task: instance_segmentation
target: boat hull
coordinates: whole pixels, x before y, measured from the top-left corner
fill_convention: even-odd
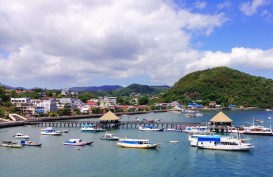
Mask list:
[[[117,143],[118,146],[126,148],[130,148],[145,149],[153,149],[157,148],[160,144],[145,144],[141,145],[137,144],[131,144]]]
[[[252,149],[254,147],[250,146],[243,146],[245,147],[239,146],[229,146],[225,145],[223,146],[219,145],[213,146],[199,146],[198,144],[198,148],[203,149],[216,150],[231,151],[248,151]]]

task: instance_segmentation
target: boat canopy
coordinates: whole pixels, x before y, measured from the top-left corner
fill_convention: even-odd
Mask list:
[[[201,136],[199,137],[198,138],[198,142],[206,142],[210,141],[215,142],[219,142],[217,143],[221,142],[221,137],[219,136],[220,137],[216,136]]]

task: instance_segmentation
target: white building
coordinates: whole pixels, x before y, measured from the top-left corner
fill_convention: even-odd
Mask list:
[[[31,99],[29,98],[11,98],[11,102],[12,104],[21,103],[26,103]]]

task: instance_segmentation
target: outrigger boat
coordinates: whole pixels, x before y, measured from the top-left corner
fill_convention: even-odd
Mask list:
[[[127,148],[131,148],[148,149],[153,149],[157,148],[160,144],[159,143],[155,144],[152,144],[149,139],[135,139],[121,138],[123,139],[119,139],[119,141],[117,143],[118,146]]]

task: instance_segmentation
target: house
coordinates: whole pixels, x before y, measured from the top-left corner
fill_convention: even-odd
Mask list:
[[[216,108],[217,103],[215,102],[217,101],[211,101],[209,104],[209,108]]]

